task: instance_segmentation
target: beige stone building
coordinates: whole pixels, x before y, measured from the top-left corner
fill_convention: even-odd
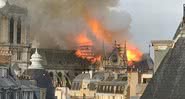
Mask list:
[[[94,99],[95,97],[96,91],[96,87],[97,87],[96,83],[104,79],[106,75],[106,74],[100,72],[94,73],[92,76],[92,72],[85,72],[87,73],[83,73],[77,76],[73,81],[70,92],[71,99],[85,99],[83,98],[90,99]]]
[[[140,73],[136,71],[137,72],[129,72],[129,79],[130,93],[129,91],[130,95],[130,99],[139,99],[142,95],[145,90],[145,89],[147,86],[149,82],[152,78],[153,77],[153,73],[151,72],[144,73]]]
[[[55,98],[58,99],[70,99],[70,92],[68,87],[57,87],[55,90]]]

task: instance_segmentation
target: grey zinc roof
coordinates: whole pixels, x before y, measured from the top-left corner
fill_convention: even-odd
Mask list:
[[[85,79],[90,79],[90,74],[88,73],[83,73],[81,74],[80,74],[76,77],[75,77],[74,81],[79,81],[79,82]]]
[[[93,74],[92,81],[95,80],[102,80],[106,79],[109,75],[109,73],[103,72],[96,72],[94,73]],[[74,78],[76,79],[72,80],[76,82],[77,81],[81,81],[87,79],[85,80],[90,80],[90,74],[88,73],[84,73],[80,74]]]
[[[185,76],[184,78],[185,72],[185,38],[181,38],[183,37],[179,38],[175,44],[174,48],[169,50],[169,51],[164,58],[154,76],[150,82],[149,83],[141,98],[142,99],[184,99],[185,97]]]
[[[5,78],[0,77],[0,87],[6,88],[7,87],[18,87],[18,86],[17,82],[13,80],[9,77],[10,78],[3,77]]]

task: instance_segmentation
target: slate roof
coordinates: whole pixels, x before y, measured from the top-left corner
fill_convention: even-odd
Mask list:
[[[181,33],[181,29],[182,29],[184,24],[183,21],[179,24],[177,31],[176,29],[176,32],[173,38],[174,39],[176,39],[179,34]]]
[[[51,78],[50,77],[48,73],[48,72],[43,69],[29,69],[27,70],[23,73],[31,77],[31,79],[36,81],[38,87],[41,88],[46,88],[47,90],[46,95],[46,99],[53,99],[54,95],[54,89]]]
[[[82,86],[82,81],[84,80],[88,80],[90,81],[88,87],[89,90],[93,90],[95,91],[98,86],[122,86],[122,88],[126,88],[126,87],[128,84],[127,79],[123,79],[128,77],[127,76],[126,74],[120,74],[116,75],[118,76],[117,80],[112,72],[105,72],[101,71],[103,72],[95,72],[93,75],[92,79],[90,79],[90,74],[88,73],[79,74],[73,81],[72,86],[72,90],[80,90]],[[119,93],[123,93],[124,90],[120,91],[122,92],[117,92]],[[108,93],[110,93],[109,91]]]
[[[185,76],[184,78],[185,72],[185,38],[181,37],[180,37],[175,44],[174,48],[169,50],[169,51],[164,58],[154,76],[149,83],[141,99],[184,99],[185,97],[185,93],[184,95],[185,89]]]

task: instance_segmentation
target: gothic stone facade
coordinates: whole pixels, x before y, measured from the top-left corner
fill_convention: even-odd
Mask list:
[[[22,8],[19,7],[15,5],[11,5],[7,2],[5,6],[4,7],[0,9],[0,49],[1,53],[5,52],[9,52],[11,55],[11,60],[10,62],[12,66],[15,65],[22,69],[26,69],[27,68],[28,60],[30,55],[29,54],[30,43],[29,42],[29,33],[28,14],[26,9]]]

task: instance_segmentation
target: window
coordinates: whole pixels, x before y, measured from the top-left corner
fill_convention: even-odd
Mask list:
[[[144,84],[149,83],[149,81],[152,79],[150,78],[143,78],[143,82]]]
[[[121,92],[125,91],[124,90],[124,86],[121,87]]]
[[[109,90],[109,86],[107,84],[106,88],[106,92],[110,91]]]
[[[102,89],[103,93],[105,90],[105,86],[103,86],[103,91]]]
[[[3,90],[1,97],[1,99],[5,99],[6,95],[5,91]]]
[[[102,85],[100,85],[100,92],[104,92],[103,91],[104,86]]]
[[[20,44],[21,42],[21,19],[19,17],[17,25],[17,43]]]
[[[21,52],[19,50],[17,53],[17,60],[21,60]]]
[[[12,17],[10,20],[10,28],[9,33],[10,33],[9,37],[10,43],[13,43],[14,33],[14,19]]]
[[[75,90],[76,90],[76,83],[73,83],[72,89]]]
[[[109,93],[111,93],[111,90],[112,86],[109,86]]]
[[[14,93],[12,92],[10,92],[10,99],[14,99]]]
[[[111,93],[114,93],[114,86],[111,86]]]
[[[123,77],[122,79],[123,81],[127,81],[128,80],[127,77]]]
[[[80,90],[79,83],[80,82],[77,82],[75,87],[77,87],[74,89],[79,90]]]

